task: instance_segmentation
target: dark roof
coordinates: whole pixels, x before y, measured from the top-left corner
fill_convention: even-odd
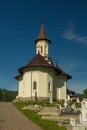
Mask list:
[[[63,71],[58,65],[56,67],[51,64],[48,63],[44,58],[44,57],[39,54],[37,54],[29,63],[22,67],[18,69],[18,70],[21,75],[19,76],[14,77],[18,80],[21,76],[23,74],[23,70],[26,68],[33,67],[47,67],[53,69],[56,73],[60,75],[67,76],[67,79],[71,79],[72,77],[68,74]]]
[[[67,93],[70,94],[74,94],[75,96],[75,91],[68,89],[67,88]]]
[[[39,67],[43,66],[46,67],[44,66],[48,67],[52,67],[44,58],[43,56],[42,56],[38,53],[29,63],[24,66],[18,69],[20,70],[18,70],[21,74],[23,70],[24,69],[30,67]]]
[[[16,80],[19,80],[21,76],[22,75],[18,75],[14,77]]]
[[[51,42],[48,38],[46,34],[46,33],[45,29],[44,24],[42,24],[40,32],[37,39],[36,38],[35,43],[39,40],[45,40],[49,41],[50,44]]]
[[[71,79],[72,77],[72,76],[65,72],[57,65],[56,64],[56,68],[60,71],[62,75],[67,76],[68,79]]]

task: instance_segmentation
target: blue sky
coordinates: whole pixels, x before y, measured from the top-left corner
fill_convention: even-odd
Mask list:
[[[12,90],[17,90],[18,86],[17,82],[14,78],[14,76],[18,75],[17,69],[24,65],[35,56],[35,45],[34,40],[36,40],[41,27],[42,21],[42,17],[44,16],[45,27],[47,34],[49,38],[52,42],[52,44],[50,44],[50,55],[55,64],[57,58],[58,64],[63,70],[71,75],[72,75],[72,79],[68,81],[68,88],[77,92],[82,93],[85,88],[87,88],[87,0],[43,0],[7,0],[2,0],[4,1],[0,1],[0,88],[4,88]]]

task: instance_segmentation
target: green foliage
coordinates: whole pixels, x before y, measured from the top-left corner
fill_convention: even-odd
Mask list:
[[[25,106],[30,105],[37,105],[35,104],[39,105],[43,105],[41,106],[46,107],[44,106],[49,107],[56,106],[56,102],[52,103],[51,103],[48,101],[32,101],[26,102],[28,101],[22,102],[18,101]]]
[[[6,102],[10,102],[12,101],[16,98],[17,94],[17,91],[12,91],[4,89],[0,89],[0,101],[4,102],[2,101]]]
[[[84,94],[76,93],[76,95],[80,100],[81,102],[83,100],[84,96]]]
[[[84,88],[83,94],[86,99],[87,97],[87,87],[85,90]]]
[[[76,102],[75,103],[76,108],[81,108],[81,103],[79,102],[80,103]]]
[[[37,114],[37,112],[30,110],[23,110],[22,108],[30,103],[28,102],[17,102],[13,104],[26,116],[30,119],[37,124],[44,130],[68,130],[64,127],[59,126],[57,121],[53,121],[45,120],[41,119],[41,116]],[[33,103],[35,103],[34,101]],[[41,103],[41,102],[40,101],[40,103]]]
[[[64,106],[64,100],[60,100],[62,101],[58,101],[57,104],[60,104],[63,108]]]

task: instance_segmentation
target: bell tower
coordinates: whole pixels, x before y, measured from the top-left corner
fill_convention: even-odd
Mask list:
[[[43,22],[41,27],[40,32],[37,39],[35,40],[36,48],[36,54],[40,53],[45,59],[46,60],[49,62],[50,62],[49,55],[49,45],[51,42],[48,38],[46,34],[45,27],[44,28],[44,24]]]

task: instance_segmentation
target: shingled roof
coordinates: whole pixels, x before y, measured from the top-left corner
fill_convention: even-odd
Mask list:
[[[18,69],[18,70],[21,75],[16,76],[15,78],[18,80],[21,76],[23,74],[23,70],[27,68],[34,67],[47,67],[53,69],[55,72],[56,70],[56,73],[60,75],[67,76],[67,79],[71,79],[72,77],[68,74],[63,71],[58,65],[56,66],[54,66],[48,63],[44,58],[44,57],[39,54],[37,54],[29,63],[22,67]]]
[[[40,67],[38,66],[42,67],[40,66],[48,67],[52,67],[44,58],[43,56],[42,56],[38,53],[29,63],[24,66],[18,69],[20,70],[18,70],[21,74],[22,72],[25,68],[32,67]]]
[[[39,40],[45,40],[49,41],[50,44],[52,42],[48,39],[45,29],[44,24],[42,24],[40,32],[37,39],[36,38],[35,43]]]
[[[57,65],[56,64],[57,71],[58,69],[61,73],[61,75],[67,76],[68,79],[71,79],[72,77],[72,76],[65,72]]]

